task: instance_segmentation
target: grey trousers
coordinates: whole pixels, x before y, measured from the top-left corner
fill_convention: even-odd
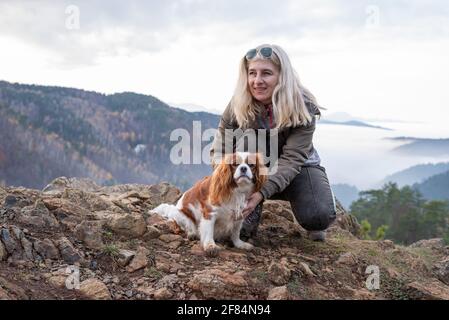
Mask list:
[[[304,228],[309,231],[321,231],[327,229],[336,217],[336,209],[334,196],[329,183],[325,168],[319,165],[314,166],[306,166],[302,167],[301,172],[297,175],[286,189],[279,193],[273,195],[269,200],[286,200],[290,202],[292,210],[298,223]],[[244,221],[241,234],[248,237],[254,236],[257,230],[261,215],[262,209],[262,204],[259,204],[256,208]]]

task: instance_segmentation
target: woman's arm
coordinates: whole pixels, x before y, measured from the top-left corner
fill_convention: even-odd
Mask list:
[[[311,124],[307,126],[300,126],[292,129],[282,149],[282,152],[278,160],[278,165],[277,172],[269,176],[267,181],[260,191],[264,198],[265,199],[269,198],[276,193],[281,192],[287,187],[300,171],[305,162],[312,147],[312,140],[315,129],[315,116],[312,115],[313,119]]]

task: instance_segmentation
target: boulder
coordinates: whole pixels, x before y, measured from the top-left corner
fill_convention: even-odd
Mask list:
[[[187,284],[190,289],[201,294],[206,299],[226,299],[238,297],[243,298],[248,292],[247,288],[248,284],[242,275],[219,269],[207,269],[196,272],[192,279]]]
[[[35,250],[42,258],[47,259],[57,260],[59,257],[59,252],[58,250],[50,239],[45,239],[41,241],[41,240],[36,239],[33,244],[33,246]]]
[[[271,288],[268,294],[267,300],[288,300],[290,296],[287,286],[281,286],[277,287]]]
[[[79,240],[83,241],[86,246],[91,249],[100,249],[104,247],[104,244],[102,238],[102,227],[104,223],[101,221],[87,221],[83,221],[75,227],[75,234]]]
[[[273,261],[268,268],[268,277],[271,282],[276,285],[281,286],[287,284],[291,276],[291,271],[286,264],[287,263]]]
[[[115,214],[107,223],[107,227],[116,233],[123,236],[130,238],[136,238],[142,236],[147,230],[147,226],[145,220],[141,214]]]
[[[130,274],[131,273],[146,267],[147,266],[149,261],[148,260],[147,256],[149,253],[148,249],[144,247],[139,247],[134,257],[129,265],[128,264],[127,270]]]
[[[69,264],[73,264],[82,260],[82,256],[81,255],[78,251],[73,245],[68,238],[64,237],[57,241],[57,245],[59,249],[62,258],[65,262]]]
[[[100,300],[109,300],[111,299],[111,295],[108,288],[107,287],[103,282],[99,280],[94,278],[90,278],[80,283],[80,292],[89,299]]]

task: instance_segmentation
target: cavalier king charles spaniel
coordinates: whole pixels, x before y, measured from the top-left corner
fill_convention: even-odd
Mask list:
[[[185,192],[175,205],[162,204],[151,211],[174,222],[185,231],[189,239],[199,238],[202,247],[206,254],[212,256],[217,255],[219,248],[214,241],[218,239],[230,239],[236,248],[251,250],[254,245],[240,240],[240,232],[243,221],[242,211],[246,207],[249,197],[255,192],[260,190],[267,177],[267,171],[264,165],[262,156],[258,153],[237,152],[233,154],[228,154],[220,164],[216,166],[212,175],[206,177],[199,181],[191,188]]]

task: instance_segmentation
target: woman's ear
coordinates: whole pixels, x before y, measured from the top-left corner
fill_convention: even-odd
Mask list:
[[[264,162],[264,158],[262,154],[257,152],[256,157],[256,174],[255,191],[259,191],[268,178],[268,169],[265,165]]]
[[[233,174],[231,166],[232,164],[232,155],[227,155],[220,164],[216,166],[212,175],[210,188],[209,199],[210,203],[214,205],[219,205],[230,198],[233,187],[235,183],[233,178]]]

